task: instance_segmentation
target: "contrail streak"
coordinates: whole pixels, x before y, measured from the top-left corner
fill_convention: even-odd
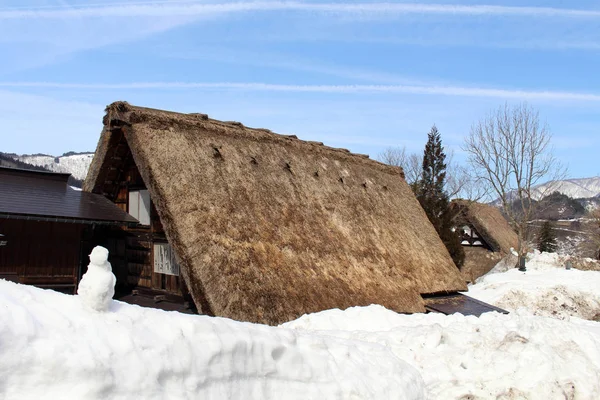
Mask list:
[[[32,82],[0,82],[0,87],[9,88],[43,88],[89,90],[155,90],[192,89],[223,90],[258,91],[286,92],[339,93],[388,93],[474,97],[527,99],[535,100],[600,102],[600,94],[575,92],[522,90],[451,86],[423,85],[311,85],[277,84],[250,82],[145,82],[119,83],[94,83],[90,84],[82,83]]]
[[[482,15],[508,17],[514,16],[529,17],[590,18],[596,19],[600,18],[600,11],[544,7],[530,7],[483,5],[462,5],[407,3],[308,3],[296,1],[263,1],[243,2],[206,3],[186,2],[162,2],[130,3],[88,6],[77,6],[54,8],[45,7],[31,8],[13,8],[0,10],[0,19],[55,19],[109,17],[157,17],[222,15],[252,12],[274,12],[278,11],[299,12],[308,12],[322,14],[338,14],[362,16],[384,16],[408,14],[428,14],[466,16],[475,16]]]

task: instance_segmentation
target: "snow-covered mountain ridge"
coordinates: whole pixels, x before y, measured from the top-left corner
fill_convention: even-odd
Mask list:
[[[578,200],[586,210],[591,210],[597,208],[600,201],[600,176],[588,178],[576,178],[552,181],[548,182],[532,187],[532,199],[537,201],[541,200],[555,192],[557,192],[570,198]],[[492,205],[500,206],[501,202],[499,198],[489,203]],[[516,199],[516,192],[511,192],[508,196],[509,199]]]
[[[569,179],[552,181],[534,187],[534,199],[538,200],[556,191],[575,199],[591,198],[600,196],[600,177],[593,177],[589,178]]]
[[[57,157],[49,155],[38,154],[32,155],[10,155],[15,159],[32,165],[41,166],[55,172],[70,173],[74,178],[82,180],[86,177],[88,169],[94,155],[93,152],[76,153],[72,152],[69,152]]]

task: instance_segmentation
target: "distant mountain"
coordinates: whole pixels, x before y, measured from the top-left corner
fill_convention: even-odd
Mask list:
[[[42,167],[54,172],[69,173],[75,178],[79,180],[85,179],[88,169],[93,157],[94,153],[90,152],[77,153],[73,152],[69,152],[57,157],[49,155],[43,154],[24,155],[8,154],[15,160],[36,166]]]
[[[66,173],[71,174],[68,181],[69,185],[80,188],[86,175],[94,153],[81,153],[69,152],[57,157],[45,154],[23,155],[19,155],[12,153],[4,153],[0,152],[0,166],[12,168],[16,168],[43,171]]]
[[[600,197],[600,177],[593,177],[591,178],[571,179],[548,182],[534,187],[533,197],[536,201],[554,192],[558,192],[574,199],[586,199],[596,197]]]
[[[590,178],[568,179],[548,182],[532,187],[532,199],[537,201],[556,192],[580,201],[584,207],[588,209],[593,208],[600,202],[600,177],[594,177]],[[500,199],[497,199],[489,203],[496,206],[502,205]],[[508,195],[509,199],[514,197]]]
[[[555,221],[560,220],[570,220],[582,217],[586,214],[587,210],[580,199],[576,200],[557,191],[536,202],[536,210],[534,215],[534,219],[545,220],[551,220]]]

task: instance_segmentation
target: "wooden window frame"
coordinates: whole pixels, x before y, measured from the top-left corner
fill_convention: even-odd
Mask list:
[[[139,221],[140,225],[147,226],[151,226],[151,201],[149,191],[146,189],[133,189],[128,191],[128,198],[127,205],[128,213]],[[132,205],[133,206],[138,209],[132,209]],[[136,198],[135,202],[132,201]],[[144,206],[146,207],[139,207]]]
[[[167,242],[161,241],[153,241],[153,266],[153,273],[180,277],[180,267],[176,259],[175,255],[174,250],[171,245]],[[157,268],[157,263],[159,260],[157,246],[165,246],[169,249],[170,257],[170,261],[175,267],[170,269],[167,273],[165,269]]]

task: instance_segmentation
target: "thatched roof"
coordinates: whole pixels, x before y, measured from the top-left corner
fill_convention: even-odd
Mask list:
[[[185,280],[199,309],[205,313],[247,321],[277,324],[310,312],[376,303],[399,312],[425,312],[421,294],[466,290],[465,283],[435,231],[403,178],[402,169],[385,165],[360,155],[260,129],[250,129],[241,124],[215,121],[202,114],[183,114],[136,107],[119,102],[108,106],[102,134],[83,189],[102,193],[106,170],[110,164],[109,149],[125,139],[154,202],[169,241],[174,248]]]
[[[459,213],[457,220],[457,224],[469,224],[473,226],[477,232],[492,249],[496,252],[508,253],[511,248],[517,248],[518,238],[516,234],[498,208],[491,205],[463,200],[456,200],[452,202],[452,207],[458,207],[457,212]]]

